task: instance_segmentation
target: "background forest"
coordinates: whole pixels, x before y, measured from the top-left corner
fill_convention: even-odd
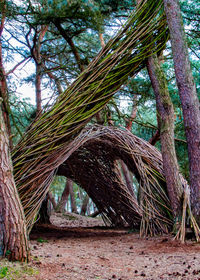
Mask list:
[[[66,1],[24,1],[19,4],[17,1],[8,1],[7,5],[5,26],[1,38],[3,65],[5,69],[8,89],[12,140],[15,145],[39,111],[51,105],[59,94],[71,83],[97,54],[101,48],[117,31],[123,24],[134,7],[133,1],[76,1],[71,4]],[[147,70],[143,69],[140,73],[118,92],[103,110],[92,121],[108,126],[110,121],[115,126],[123,127],[129,125],[134,134],[148,141],[155,136],[155,146],[160,148],[156,113],[156,104]],[[166,49],[162,55],[162,67],[166,74],[170,95],[173,102],[175,114],[175,139],[177,155],[181,170],[185,178],[189,179],[188,168],[188,161],[181,106],[176,84],[170,44],[168,43]],[[199,32],[199,24],[200,18],[198,1],[191,1],[181,1],[181,5],[188,43],[191,63],[198,93],[200,96],[200,78],[199,71],[200,67]],[[63,179],[58,178],[53,182],[52,191],[57,200],[61,196],[65,184]],[[82,192],[74,186],[77,203],[80,208]],[[31,96],[31,100],[25,96],[34,95],[35,88],[35,96]]]
[[[39,117],[41,112],[45,112],[55,104],[56,100],[82,72],[96,56],[109,40],[125,23],[131,13],[136,9],[137,1],[122,0],[118,1],[106,0],[92,1],[88,0],[64,1],[60,0],[20,1],[1,1],[0,59],[1,83],[1,94],[6,102],[5,110],[9,116],[8,126],[10,137],[10,145],[12,149],[18,143],[34,119]],[[158,122],[158,114],[155,97],[148,71],[146,67],[142,67],[134,78],[128,78],[128,82],[118,90],[109,102],[90,120],[89,124],[99,124],[105,126],[113,126],[127,129],[137,136],[161,149],[160,138],[160,128]],[[176,152],[181,173],[189,182],[189,168],[186,137],[185,135],[182,108],[178,92],[173,64],[171,44],[167,40],[166,47],[159,55],[161,67],[165,74],[170,95],[174,108],[174,136]],[[83,189],[76,184],[62,176],[56,176],[47,197],[57,211],[65,210],[89,215],[98,214],[97,209]],[[192,72],[197,88],[198,97],[200,100],[200,8],[197,0],[185,0],[180,2],[189,51]],[[122,164],[120,167],[123,171],[123,180],[127,183],[129,179],[137,192],[137,182],[131,173],[124,169],[128,168]]]

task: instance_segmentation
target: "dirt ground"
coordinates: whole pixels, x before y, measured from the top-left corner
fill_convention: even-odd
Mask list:
[[[51,222],[55,225],[42,225],[34,229],[31,235],[31,248],[32,260],[25,269],[27,274],[20,274],[20,278],[5,278],[3,279],[38,280],[63,280],[67,279],[72,280],[93,280],[97,279],[104,280],[130,280],[134,279],[153,280],[161,279],[165,280],[169,279],[200,280],[200,245],[190,240],[184,245],[173,241],[171,236],[166,236],[141,239],[138,233],[132,233],[127,229],[118,229],[104,228],[102,220],[80,217],[76,215],[67,214],[64,216],[58,214],[51,217]]]
[[[73,280],[92,280],[96,279],[105,280],[113,279],[122,280],[142,279],[146,280],[169,279],[200,280],[200,245],[192,241],[188,241],[185,245],[172,241],[172,236],[166,236],[141,239],[137,233],[131,233],[126,229],[108,229],[102,227],[102,220],[87,218],[85,224],[82,220],[82,227],[78,226],[81,224],[77,220],[66,216],[64,220],[61,216],[57,215],[52,218],[52,222],[58,226],[59,222],[63,226],[58,228],[54,225],[48,226],[41,226],[34,230],[31,236],[32,261],[30,265],[37,269],[38,274],[23,279],[46,280],[53,280],[57,279],[62,280],[68,279]],[[101,226],[88,228],[89,225],[94,226]],[[69,228],[70,224],[74,227]]]

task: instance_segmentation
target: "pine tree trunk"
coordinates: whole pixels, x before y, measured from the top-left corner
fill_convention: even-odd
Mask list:
[[[166,180],[167,184],[167,188],[174,216],[178,216],[181,210],[181,206],[180,203],[183,190],[180,178],[179,172],[179,168],[178,164],[175,150],[174,137],[174,114],[173,105],[168,91],[167,84],[164,74],[159,64],[158,56],[155,54],[148,59],[147,66],[152,85],[155,95],[156,99],[156,103],[158,114],[158,121],[160,128],[161,147],[163,160],[163,166]]]
[[[37,110],[36,111],[36,115],[39,115],[41,113],[42,109],[42,105],[41,90],[41,72],[42,68],[40,64],[36,64],[36,79],[35,83],[36,93],[36,106]]]
[[[50,214],[48,205],[49,199],[47,194],[41,205],[39,212],[39,219],[37,223],[42,224],[50,224]]]
[[[56,204],[55,198],[53,196],[50,191],[49,191],[47,195],[49,200],[50,200],[50,201],[52,205],[54,210],[56,210],[57,205]]]
[[[154,146],[157,142],[158,141],[160,140],[160,130],[158,129],[155,133],[149,140],[148,142],[152,145]]]
[[[51,72],[46,68],[45,63],[42,63],[42,67],[43,69],[49,77],[49,78],[55,82],[55,85],[57,89],[58,94],[61,95],[63,91],[61,84],[61,83],[58,77],[57,77]],[[43,56],[43,60],[45,59]]]
[[[101,33],[99,33],[99,38],[101,43],[101,47],[104,48],[105,46],[105,40],[104,42],[103,34]]]
[[[131,194],[135,200],[136,201],[137,201],[133,188],[133,179],[129,170],[127,166],[124,162],[125,161],[120,161],[123,175],[125,179],[127,187],[129,190]],[[127,121],[126,122],[126,129],[130,131],[132,130],[133,121],[136,117],[137,113],[137,103],[136,105],[137,98],[135,94],[133,97],[133,101],[131,114]]]
[[[8,256],[9,259],[13,261],[28,261],[29,255],[29,248],[26,229],[24,212],[19,197],[14,180],[11,159],[9,149],[9,142],[0,103],[0,155],[1,153],[0,162],[0,256]]]
[[[56,212],[61,212],[61,213],[65,211],[66,204],[70,193],[70,186],[74,183],[69,179],[67,177],[67,179],[64,191],[63,192],[60,200],[56,208]]]
[[[38,38],[39,39],[35,42],[34,43],[34,48],[32,49],[31,50],[32,55],[35,62],[36,68],[36,77],[35,81],[36,95],[36,105],[37,109],[36,111],[36,115],[38,115],[41,113],[42,109],[42,100],[41,89],[42,71],[42,65],[41,48],[42,40],[43,40],[46,33],[48,29],[48,25],[42,25],[41,28]]]
[[[135,194],[133,188],[133,178],[132,180],[130,172],[126,164],[122,161],[120,161],[121,166],[122,170],[122,173],[124,177],[126,185],[132,196],[136,199]]]
[[[73,189],[73,182],[71,181],[69,188],[70,196],[71,208],[71,212],[79,214],[78,213],[77,207],[76,205],[76,201]]]
[[[88,194],[86,194],[83,200],[82,206],[81,209],[81,213],[80,214],[85,216],[87,210],[87,206],[89,201],[89,197]]]
[[[200,166],[199,162],[200,156],[200,118],[199,101],[197,97],[196,87],[193,80],[189,57],[187,44],[182,19],[180,8],[178,0],[164,0],[164,5],[168,23],[170,34],[173,56],[176,78],[177,83],[183,111],[184,122],[187,141],[188,149],[190,172],[191,198],[192,206],[194,215],[200,223]]]
[[[3,31],[6,18],[6,1],[2,0],[0,0],[1,8],[1,13],[0,32],[0,98],[2,98],[3,99],[2,106],[3,113],[6,127],[8,134],[9,138],[11,135],[11,128],[9,116],[9,106],[8,99],[7,88],[6,75],[3,63],[2,43],[1,39]],[[12,141],[10,138],[9,145],[11,149],[12,147]]]
[[[137,97],[135,94],[133,97],[133,101],[131,114],[127,121],[126,122],[126,129],[130,131],[132,130],[132,128],[133,122],[136,117],[137,113]]]
[[[71,37],[69,36],[68,31],[63,28],[61,23],[59,19],[56,19],[54,22],[55,25],[58,30],[63,37],[69,45],[71,49],[75,59],[81,72],[84,71],[84,67],[82,63],[80,55],[77,48],[76,47]]]

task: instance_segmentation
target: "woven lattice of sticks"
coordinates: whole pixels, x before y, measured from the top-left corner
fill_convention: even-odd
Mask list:
[[[72,179],[84,189],[92,199],[105,220],[113,225],[122,225],[125,223],[132,227],[141,229],[141,234],[153,234],[161,232],[168,232],[173,223],[172,214],[166,188],[166,184],[163,172],[162,157],[159,151],[147,142],[131,133],[130,131],[112,127],[93,126],[84,129],[77,139],[72,142],[68,148],[73,151],[69,157],[58,167],[57,175],[62,175]],[[133,193],[129,190],[120,173],[119,162],[124,162],[128,168],[134,175],[138,183],[136,190],[133,186]]]

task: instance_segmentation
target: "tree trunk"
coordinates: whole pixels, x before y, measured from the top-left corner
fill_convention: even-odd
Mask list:
[[[97,210],[95,212],[90,215],[90,217],[94,218],[98,216],[100,213],[100,212],[101,211]]]
[[[133,101],[131,114],[128,120],[126,120],[126,129],[130,131],[132,130],[133,121],[136,117],[137,113],[137,98],[135,94],[133,97]]]
[[[71,183],[69,187],[70,196],[71,208],[71,212],[79,214],[78,213],[76,205],[76,201],[73,189],[73,183],[71,180]]]
[[[122,172],[123,175],[126,183],[126,185],[132,196],[134,197],[135,201],[137,201],[133,188],[133,181],[132,176],[127,166],[124,162],[125,161],[120,161]],[[133,102],[132,107],[131,114],[129,118],[125,120],[126,124],[126,129],[130,131],[132,130],[133,121],[136,117],[137,113],[136,96],[134,94],[133,98]]]
[[[64,191],[63,192],[60,200],[56,208],[56,212],[65,212],[65,209],[66,205],[70,192],[70,186],[74,184],[73,183],[70,179],[67,178],[67,179]]]
[[[105,40],[104,42],[103,34],[101,33],[99,33],[99,38],[101,43],[101,47],[104,48],[105,46]]]
[[[63,37],[67,42],[71,48],[73,54],[76,61],[81,72],[84,71],[84,67],[82,63],[81,58],[79,54],[78,50],[75,45],[72,39],[69,35],[67,31],[63,28],[59,20],[60,19],[56,19],[54,22],[55,25],[58,30]]]
[[[87,210],[87,206],[89,201],[89,197],[88,194],[86,194],[83,201],[81,209],[81,213],[80,214],[85,216]]]
[[[2,107],[5,124],[7,131],[9,139],[9,145],[11,149],[12,147],[12,141],[10,137],[11,135],[11,128],[9,116],[9,107],[7,90],[6,75],[3,63],[2,44],[2,43],[1,39],[4,27],[4,25],[6,17],[6,1],[2,0],[0,0],[1,8],[1,14],[0,33],[0,96],[3,100]]]
[[[41,224],[50,224],[50,216],[48,204],[49,200],[48,194],[47,194],[41,205],[39,212],[39,216],[38,214],[39,218],[38,223]]]
[[[156,54],[148,58],[147,66],[152,85],[155,95],[156,99],[156,103],[158,114],[158,123],[160,127],[161,148],[162,152],[163,161],[163,165],[167,186],[167,188],[174,216],[175,218],[180,214],[181,208],[180,202],[183,190],[180,178],[179,172],[179,168],[178,164],[175,150],[174,137],[174,114],[173,105],[168,91],[167,84],[164,74],[159,64],[159,60]]]
[[[157,142],[158,141],[160,140],[160,133],[159,129],[158,129],[153,136],[149,139],[149,143],[154,146]]]
[[[40,64],[36,63],[36,78],[35,82],[36,94],[36,116],[37,116],[41,113],[42,109],[42,105],[41,90],[41,71],[42,69]]]
[[[42,67],[43,69],[52,81],[53,80],[54,80],[57,90],[58,94],[61,95],[63,91],[61,84],[61,83],[58,77],[57,77],[51,72],[46,68],[45,63],[42,63]],[[43,55],[43,60],[45,60],[45,58]]]
[[[126,185],[132,196],[136,199],[135,194],[133,188],[133,179],[131,178],[131,174],[127,166],[124,162],[125,161],[122,161],[120,160],[121,167],[123,176],[124,176],[125,181]]]
[[[164,6],[167,18],[170,34],[173,56],[176,79],[178,87],[183,111],[184,123],[188,148],[190,175],[191,195],[191,199],[194,215],[200,223],[200,166],[199,162],[200,156],[200,118],[199,101],[198,101],[196,89],[193,78],[189,58],[188,49],[182,19],[180,8],[178,0],[164,0]]]
[[[29,41],[28,42],[29,47],[31,51],[32,56],[35,62],[36,68],[36,77],[35,81],[36,97],[36,105],[37,109],[36,110],[36,114],[37,116],[41,113],[42,109],[42,105],[41,88],[42,70],[42,66],[41,47],[42,41],[48,29],[48,26],[46,25],[42,25],[39,34],[38,39],[36,39],[37,37],[37,31],[34,32],[36,32],[35,36],[35,40],[33,40],[34,46],[31,48]],[[27,39],[28,41],[28,38]]]
[[[57,205],[56,204],[55,198],[53,196],[50,191],[49,191],[47,195],[49,200],[50,200],[50,201],[52,205],[54,210],[56,210]]]
[[[28,261],[29,255],[29,247],[27,238],[27,234],[25,222],[25,218],[23,210],[16,187],[14,180],[11,159],[9,149],[9,143],[8,136],[5,125],[3,115],[1,108],[1,99],[0,102],[0,151],[1,155],[0,160],[0,256],[7,256],[11,260],[24,261]]]

